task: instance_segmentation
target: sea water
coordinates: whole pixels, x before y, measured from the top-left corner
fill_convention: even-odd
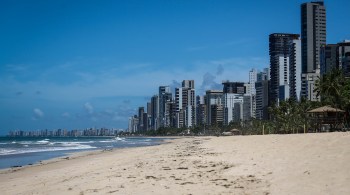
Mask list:
[[[73,152],[92,150],[102,150],[116,148],[136,147],[156,145],[160,144],[163,140],[162,138],[146,138],[140,137],[136,138],[102,137],[26,137],[0,137],[0,169],[34,164],[40,161],[58,157],[65,156]]]

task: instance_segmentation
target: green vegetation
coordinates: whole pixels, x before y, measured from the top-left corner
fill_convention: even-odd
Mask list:
[[[346,113],[349,113],[350,109],[350,78],[346,78],[343,73],[342,70],[337,69],[333,69],[330,73],[324,75],[317,81],[315,86],[315,90],[320,97],[321,95],[321,101],[323,105],[329,105],[336,108],[339,108],[348,112]]]

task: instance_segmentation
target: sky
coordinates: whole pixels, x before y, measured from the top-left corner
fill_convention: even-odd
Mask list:
[[[138,106],[146,106],[146,102],[157,93],[159,86],[166,85],[173,87],[179,86],[182,80],[195,80],[196,93],[201,96],[206,89],[220,88],[222,80],[239,81],[248,81],[249,70],[253,68],[260,70],[269,67],[268,35],[272,33],[300,33],[300,4],[308,1],[296,0],[256,0],[244,1],[222,0],[103,0],[58,0],[54,1],[38,0],[0,0],[0,135],[12,130],[65,129],[81,129],[93,127],[120,128],[127,128],[129,117],[137,113]],[[326,0],[327,18],[327,43],[337,43],[350,38],[349,12],[350,0]]]

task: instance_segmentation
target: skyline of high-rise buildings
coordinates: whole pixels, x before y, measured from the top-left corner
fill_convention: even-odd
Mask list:
[[[350,42],[346,41],[336,44],[326,44],[326,9],[323,1],[315,1],[301,4],[300,8],[301,24],[300,34],[290,33],[273,33],[269,35],[269,45],[270,67],[260,72],[253,68],[249,72],[249,82],[234,82],[226,80],[222,82],[222,90],[216,90],[210,89],[206,91],[204,96],[195,96],[194,80],[184,80],[181,87],[175,89],[175,98],[171,99],[171,93],[167,100],[170,105],[173,102],[176,106],[176,110],[169,110],[170,114],[175,121],[174,125],[170,126],[162,120],[159,121],[159,127],[185,127],[189,128],[198,125],[227,125],[232,122],[237,122],[249,120],[252,118],[263,120],[269,119],[268,107],[291,98],[299,102],[303,98],[313,101],[318,101],[321,99],[316,96],[315,87],[315,83],[321,74],[327,73],[333,68],[342,68],[345,74],[350,72]],[[166,116],[165,110],[159,109],[159,117]],[[163,100],[159,99],[159,104],[164,106]],[[163,96],[160,91],[159,96]]]

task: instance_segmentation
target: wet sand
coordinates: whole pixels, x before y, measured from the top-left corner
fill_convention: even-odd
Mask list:
[[[220,137],[194,137],[171,140],[170,143],[156,146],[113,150],[109,151],[80,153],[67,158],[61,158],[43,162],[37,165],[0,171],[0,186],[1,194],[266,194],[345,194],[350,194],[350,132],[334,133],[286,135],[244,136]]]

